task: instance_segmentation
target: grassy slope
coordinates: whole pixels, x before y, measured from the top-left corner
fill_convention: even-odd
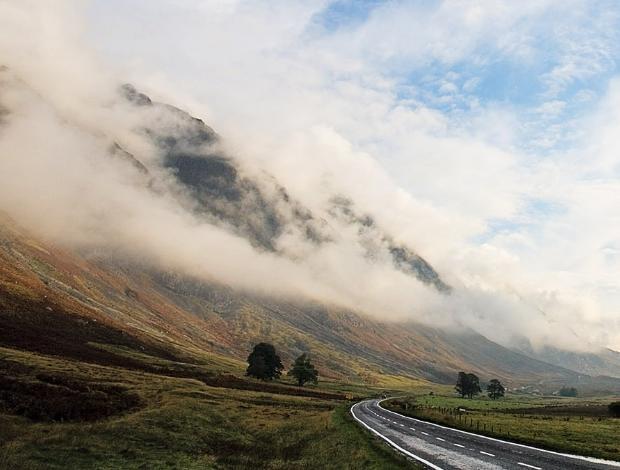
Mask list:
[[[380,321],[336,308],[317,305],[304,305],[247,295],[218,286],[212,285],[207,289],[181,285],[167,289],[151,279],[147,283],[161,295],[202,319],[209,325],[224,324],[235,345],[243,347],[244,353],[251,344],[267,339],[278,346],[287,361],[304,351],[310,350],[319,366],[335,378],[350,380],[362,380],[367,383],[378,381],[385,374],[421,377],[437,382],[450,382],[459,370],[474,370],[483,377],[498,377],[508,384],[542,382],[552,389],[558,385],[577,380],[579,374],[543,363],[502,347],[475,333],[460,334],[450,333],[417,324],[399,324]],[[617,385],[620,391],[620,379]]]
[[[93,351],[86,346],[90,343],[118,344],[144,350],[155,355],[191,361],[196,354],[208,352],[243,361],[254,343],[267,340],[275,344],[285,363],[290,363],[299,353],[309,351],[324,377],[369,384],[382,384],[385,375],[419,377],[435,381],[451,382],[453,375],[460,370],[473,370],[483,378],[497,376],[507,383],[542,382],[552,388],[558,388],[577,374],[521,356],[479,336],[450,334],[418,325],[399,325],[381,322],[350,312],[318,305],[302,305],[244,294],[222,286],[206,284],[168,273],[162,273],[128,260],[124,263],[81,256],[35,239],[0,214],[0,344],[48,353],[61,350],[64,355],[95,360]],[[38,341],[42,335],[48,339],[44,344]]]
[[[554,450],[616,460],[620,461],[620,420],[605,416],[605,405],[619,397],[591,399],[574,398],[568,399],[553,397],[526,397],[510,394],[506,398],[494,401],[487,398],[463,399],[450,396],[440,396],[419,395],[413,398],[390,400],[383,405],[397,412],[470,431]],[[457,414],[457,408],[464,408],[468,412]]]
[[[111,469],[156,468],[359,468],[381,469],[414,466],[372,438],[354,423],[348,413],[349,404],[342,401],[210,387],[196,380],[162,376],[119,368],[88,364],[2,348],[0,358],[29,367],[28,375],[32,378],[41,373],[60,374],[85,382],[121,385],[142,396],[144,406],[138,410],[92,422],[34,422],[15,414],[0,413],[0,468],[28,469],[51,468]],[[330,383],[332,390],[340,391],[335,383]]]

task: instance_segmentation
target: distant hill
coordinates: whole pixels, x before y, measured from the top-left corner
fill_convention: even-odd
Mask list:
[[[604,349],[598,352],[578,352],[568,351],[546,346],[536,350],[528,346],[524,346],[519,349],[519,351],[531,357],[585,374],[593,376],[607,376],[620,378],[620,352],[609,349]]]

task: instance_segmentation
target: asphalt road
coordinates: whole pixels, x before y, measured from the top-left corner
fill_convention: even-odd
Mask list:
[[[401,415],[380,407],[379,400],[374,399],[356,403],[351,409],[352,416],[361,424],[400,452],[432,469],[469,469],[482,470],[509,469],[520,470],[535,469],[542,470],[603,469],[607,470],[620,468],[620,462],[615,462],[554,452],[491,438],[430,423]]]

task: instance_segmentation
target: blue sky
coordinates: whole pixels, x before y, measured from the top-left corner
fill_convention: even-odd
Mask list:
[[[383,2],[380,0],[370,0],[350,1],[345,0],[341,1],[335,1],[330,3],[322,10],[314,16],[312,27],[317,25],[328,31],[333,31],[342,28],[349,28],[365,21],[375,8],[380,7]]]
[[[534,19],[526,17],[514,23],[517,48],[491,40],[481,42],[466,55],[445,61],[429,55],[422,60],[404,61],[397,55],[382,63],[397,83],[396,93],[402,101],[413,99],[414,105],[436,109],[448,118],[456,128],[464,125],[483,110],[493,107],[509,109],[514,119],[514,138],[508,143],[511,147],[530,156],[530,161],[541,160],[579,145],[580,133],[575,129],[581,119],[594,111],[606,94],[611,80],[618,74],[620,15],[619,4],[612,2],[576,2],[553,5]],[[378,10],[387,9],[402,10],[413,17],[418,14],[432,17],[439,5],[449,3],[428,1],[403,2],[359,2],[340,1],[330,4],[313,18],[324,30],[320,34],[336,34],[364,27]],[[512,214],[507,218],[489,218],[485,231],[472,238],[475,243],[488,240],[499,234],[526,228],[536,231],[537,221],[557,214],[562,208],[561,204],[536,197],[524,196],[518,215]]]
[[[478,106],[487,107],[491,105],[509,106],[517,115],[522,127],[515,144],[526,151],[541,154],[567,148],[571,139],[569,130],[574,120],[591,110],[605,93],[609,82],[618,72],[620,18],[618,4],[610,1],[597,2],[567,2],[564,9],[558,3],[533,21],[527,18],[515,23],[516,29],[522,29],[520,40],[525,36],[526,56],[491,41],[479,44],[470,54],[448,61],[438,60],[430,55],[422,62],[404,62],[397,56],[393,57],[394,68],[388,59],[385,64],[405,89],[415,87],[415,99],[422,104],[465,119],[468,113],[475,113]],[[337,1],[329,4],[314,16],[311,31],[319,24],[322,28],[320,34],[331,34],[358,28],[379,10],[390,9],[404,9],[411,15],[430,15],[444,2],[428,1],[394,2],[362,1]],[[541,138],[548,127],[554,125],[555,138]]]

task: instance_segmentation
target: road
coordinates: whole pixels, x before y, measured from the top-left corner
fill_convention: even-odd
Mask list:
[[[600,470],[620,469],[620,462],[615,462],[549,451],[496,439],[446,427],[412,418],[385,409],[380,406],[380,400],[374,399],[360,402],[352,406],[351,413],[360,424],[390,444],[395,449],[429,468],[437,470],[461,469],[490,470],[502,469],[527,470],[569,470],[576,469]]]

